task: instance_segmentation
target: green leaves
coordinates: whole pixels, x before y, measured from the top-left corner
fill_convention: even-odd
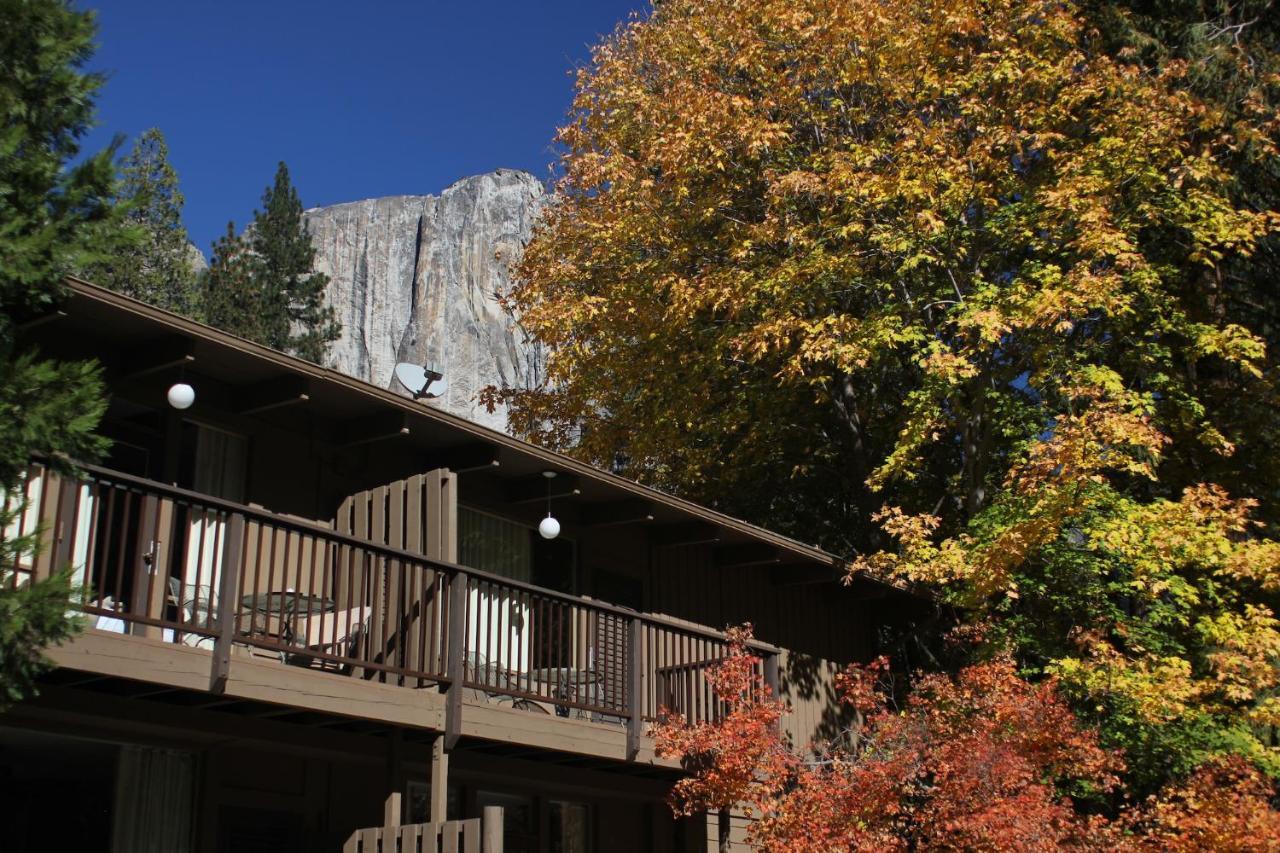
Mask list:
[[[0,711],[37,693],[36,679],[50,666],[43,653],[49,645],[61,643],[74,635],[79,629],[82,617],[69,616],[68,603],[73,593],[67,572],[62,572],[39,583],[14,589],[6,587],[0,595],[0,669]],[[0,557],[7,557],[11,553],[7,547],[0,547]],[[6,514],[0,513],[1,520]]]
[[[168,161],[168,148],[161,130],[153,128],[143,132],[122,164],[122,179],[116,202],[124,213],[119,239],[122,245],[86,269],[83,275],[93,282],[188,317],[200,318],[199,293],[190,257],[191,248],[181,218],[184,199],[179,187],[176,173]]]
[[[93,116],[93,100],[102,79],[79,70],[92,51],[93,17],[56,0],[0,0],[0,175],[0,493],[7,497],[0,512],[0,531],[26,507],[24,475],[34,452],[47,455],[55,467],[68,468],[71,460],[92,461],[105,446],[93,432],[105,408],[98,369],[94,364],[50,361],[23,347],[17,324],[54,308],[63,295],[62,277],[119,251],[122,211],[114,205],[114,147],[73,164]],[[34,546],[31,539],[0,539],[0,706],[32,694],[36,675],[48,666],[41,651],[47,644],[64,640],[77,626],[68,613],[70,588],[65,574],[34,584],[15,585],[11,573],[18,554]]]

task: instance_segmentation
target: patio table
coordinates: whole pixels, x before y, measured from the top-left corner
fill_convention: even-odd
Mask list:
[[[603,680],[599,672],[578,669],[571,667],[547,667],[530,670],[529,676],[531,680],[546,684],[553,685],[552,696],[562,701],[593,701],[595,697],[591,688]],[[565,705],[555,705],[556,716],[569,717],[570,708]]]
[[[324,612],[334,612],[335,602],[324,597],[289,590],[247,594],[241,598],[242,609],[254,613],[260,613],[265,615],[278,614],[282,620],[282,635],[286,642],[292,643],[296,635],[296,621],[299,615],[312,615]]]

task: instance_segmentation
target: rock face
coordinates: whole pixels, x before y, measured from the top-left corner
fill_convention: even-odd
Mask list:
[[[397,361],[436,365],[444,374],[449,387],[442,397],[426,402],[494,429],[506,430],[506,413],[500,409],[490,415],[476,398],[484,386],[529,387],[540,381],[544,356],[496,301],[511,288],[509,268],[526,243],[545,196],[541,182],[528,173],[506,169],[460,180],[436,196],[393,196],[312,209],[304,213],[317,249],[316,269],[331,278],[326,294],[342,325],[342,338],[331,347],[326,366],[407,395],[392,376]]]
[[[193,274],[198,275],[204,272],[208,269],[208,262],[204,254],[194,243],[188,242],[186,246],[186,258]]]

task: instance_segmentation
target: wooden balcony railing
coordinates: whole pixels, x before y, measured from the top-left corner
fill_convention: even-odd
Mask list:
[[[42,530],[46,547],[37,559],[20,557],[8,574],[16,584],[69,565],[82,596],[80,606],[99,627],[212,650],[211,690],[224,688],[234,649],[317,670],[414,688],[447,687],[447,735],[457,739],[464,695],[567,716],[627,725],[633,755],[644,725],[670,708],[694,722],[714,719],[721,710],[703,674],[728,652],[724,635],[707,628],[568,595],[353,537],[320,525],[93,466],[83,466],[80,480],[65,480],[37,461],[30,468],[27,484],[28,510],[7,535]],[[776,648],[756,643],[762,674],[776,683]]]

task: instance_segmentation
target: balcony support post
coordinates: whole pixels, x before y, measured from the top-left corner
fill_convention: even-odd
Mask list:
[[[220,694],[224,692],[229,673],[231,649],[235,634],[238,609],[236,598],[239,587],[239,577],[242,564],[245,529],[245,517],[239,513],[232,513],[228,519],[223,554],[217,603],[218,607],[217,632],[212,661],[210,692]]]
[[[132,597],[130,604],[130,612],[142,614],[150,618],[158,618],[163,615],[162,611],[165,589],[165,582],[157,577],[155,569],[158,548],[160,501],[155,494],[147,494],[142,497],[141,514],[137,530],[139,555],[136,559]],[[130,629],[133,634],[160,639],[161,631],[156,627],[135,622]]]
[[[445,711],[445,731],[443,746],[444,750],[452,750],[460,737],[465,671],[465,650],[468,580],[466,573],[459,571],[450,575],[449,580],[447,675],[450,680],[446,694]]]
[[[449,754],[445,748],[443,735],[433,740],[432,749],[430,779],[430,809],[429,820],[433,823],[442,823],[447,820]]]
[[[54,546],[52,556],[52,570],[56,572],[68,569],[72,562],[73,546],[76,534],[77,512],[79,505],[80,482],[71,477],[59,477],[58,506],[54,528]],[[46,486],[54,480],[53,476],[46,470],[44,474]]]
[[[643,661],[641,650],[643,639],[643,623],[638,617],[632,617],[629,622],[626,663],[628,706],[629,716],[627,730],[627,760],[634,761],[638,756],[644,721],[644,704],[642,700],[642,667]]]

